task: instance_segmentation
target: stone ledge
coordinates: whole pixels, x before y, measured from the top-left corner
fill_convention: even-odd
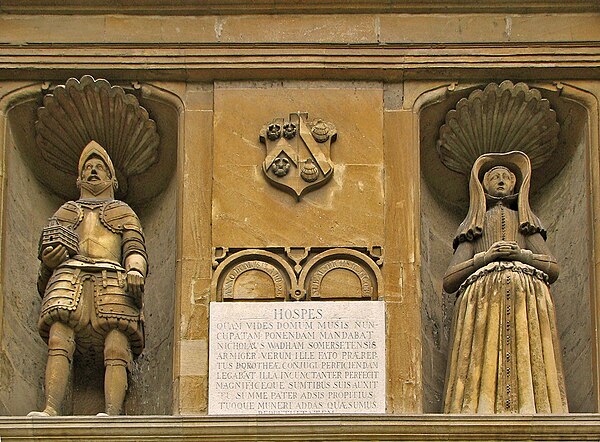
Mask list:
[[[216,47],[208,45],[191,48],[176,48],[172,46],[149,45],[145,47],[100,45],[65,45],[59,48],[54,45],[0,46],[0,79],[22,78],[50,80],[73,76],[74,70],[119,80],[131,78],[133,71],[139,80],[167,80],[211,81],[217,79],[283,79],[287,78],[357,80],[396,80],[400,78],[419,78],[424,75],[429,79],[484,78],[483,70],[504,69],[503,77],[516,79],[548,78],[591,79],[600,78],[600,46],[593,42],[590,46],[574,47],[568,45],[527,48],[521,45],[507,48],[484,45],[466,45],[450,48],[404,47],[360,47],[340,48],[329,44],[317,52],[303,46],[283,45],[279,48],[265,47],[258,45]]]
[[[200,2],[191,0],[137,0],[126,3],[113,0],[4,0],[0,6],[0,12],[41,14],[60,14],[64,13],[93,14],[114,13],[117,9],[120,13],[162,15],[187,14],[246,14],[269,13],[287,14],[304,13],[365,13],[388,12],[417,13],[484,12],[510,12],[514,13],[533,12],[549,13],[571,11],[575,12],[596,11],[600,9],[600,5],[594,0],[530,0],[526,2],[515,0],[492,0],[484,2],[469,0],[406,0],[400,1],[378,0],[304,0],[300,2],[293,0],[204,0]]]
[[[101,417],[76,416],[51,418],[0,417],[0,436],[3,441],[36,440],[137,441],[170,440],[237,441],[263,440],[326,441],[472,441],[498,441],[502,440],[521,441],[583,441],[600,439],[600,414],[572,414],[568,415],[521,415],[475,416],[453,415],[359,415],[232,417],[194,416],[139,416]]]

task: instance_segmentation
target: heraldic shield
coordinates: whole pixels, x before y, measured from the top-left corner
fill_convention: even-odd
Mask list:
[[[308,121],[308,113],[304,112],[290,113],[288,121],[283,118],[276,118],[261,129],[260,134],[260,141],[266,145],[266,157],[263,163],[263,172],[271,184],[294,195],[298,200],[306,193],[323,185],[330,180],[333,174],[333,165],[330,159],[331,143],[336,140],[337,132],[334,125],[319,119]]]

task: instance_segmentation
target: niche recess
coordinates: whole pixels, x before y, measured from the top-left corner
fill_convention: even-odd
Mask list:
[[[43,406],[43,381],[46,357],[46,346],[37,333],[37,323],[41,299],[36,290],[38,236],[47,220],[64,201],[79,197],[73,177],[57,170],[42,158],[36,142],[34,124],[44,95],[52,92],[55,84],[30,86],[31,93],[23,94],[7,112],[7,129],[4,140],[5,162],[2,275],[3,282],[2,343],[0,357],[0,413],[6,415],[22,415]],[[129,388],[125,406],[125,414],[172,414],[172,405],[176,243],[177,181],[176,174],[179,113],[175,100],[165,91],[150,85],[138,85],[134,88],[131,83],[122,85],[126,92],[134,95],[156,123],[160,140],[158,159],[147,171],[128,180],[128,194],[116,196],[131,205],[140,218],[144,229],[150,262],[150,272],[147,280],[144,311],[146,335],[145,350],[135,363],[129,378]],[[86,367],[76,364],[70,397],[65,404],[65,413],[79,415],[96,413],[104,409],[103,366]]]
[[[543,97],[549,100],[560,124],[559,143],[552,158],[532,175],[531,206],[547,228],[549,246],[554,253],[561,268],[559,279],[551,288],[556,308],[570,412],[597,412],[593,368],[593,350],[595,342],[592,326],[591,302],[594,290],[590,274],[592,266],[592,236],[590,209],[590,183],[588,110],[578,102],[562,97],[555,86],[530,84],[530,88],[538,89]],[[467,177],[448,170],[439,160],[436,150],[436,142],[448,111],[455,108],[458,101],[477,89],[484,89],[488,81],[463,88],[447,89],[429,104],[422,107],[420,115],[420,150],[421,178],[420,198],[421,216],[421,280],[423,296],[422,316],[423,360],[423,406],[425,412],[441,412],[448,348],[455,296],[442,292],[442,278],[453,253],[451,245],[456,229],[468,211],[468,194]]]

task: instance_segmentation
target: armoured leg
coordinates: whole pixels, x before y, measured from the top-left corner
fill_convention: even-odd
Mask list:
[[[28,415],[35,416],[54,416],[60,414],[62,407],[68,384],[71,370],[71,364],[75,347],[75,333],[73,329],[63,323],[57,322],[51,326],[49,333],[48,346],[48,357],[46,369],[45,380],[46,406],[43,412],[33,412]]]
[[[132,358],[128,339],[121,331],[114,329],[109,332],[105,339],[104,348],[105,378],[105,382],[104,386],[105,392],[105,407],[107,415],[117,415],[121,414],[127,388],[127,368]]]

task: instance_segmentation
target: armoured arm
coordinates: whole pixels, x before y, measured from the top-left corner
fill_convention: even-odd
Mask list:
[[[145,277],[148,270],[147,254],[143,232],[139,225],[128,225],[124,225],[124,229],[122,235],[122,242],[123,262],[124,266],[127,271],[136,270]]]
[[[37,279],[37,287],[39,295],[42,297],[44,296],[45,290],[49,280],[52,274],[52,270],[51,270],[44,264],[40,262]]]
[[[40,265],[38,273],[38,278],[37,285],[39,294],[43,297],[47,284],[54,270],[61,264],[69,258],[68,250],[62,245],[59,245],[54,247],[50,246],[45,248],[42,252]]]
[[[43,249],[40,258],[41,261],[38,273],[37,283],[38,293],[43,297],[47,284],[53,272],[60,264],[68,259],[69,254],[66,248],[62,245],[50,246]],[[73,229],[82,221],[83,213],[78,205],[74,201],[69,201],[62,205],[49,220],[48,226],[59,224]]]
[[[110,230],[121,235],[122,263],[127,273],[127,284],[129,293],[134,296],[139,306],[141,306],[145,280],[148,271],[147,256],[144,237],[139,219],[132,209],[126,203],[115,200],[106,205],[103,210],[101,217],[102,223]]]
[[[145,258],[141,255],[137,253],[130,253],[126,258],[124,264],[126,271],[137,271],[141,275],[145,277],[147,274],[147,262]]]
[[[145,279],[148,269],[146,248],[142,230],[139,225],[135,228],[131,228],[135,226],[127,226],[123,233],[123,246],[124,266],[127,273],[127,280],[128,290],[136,299],[137,304],[141,307],[145,283]]]

